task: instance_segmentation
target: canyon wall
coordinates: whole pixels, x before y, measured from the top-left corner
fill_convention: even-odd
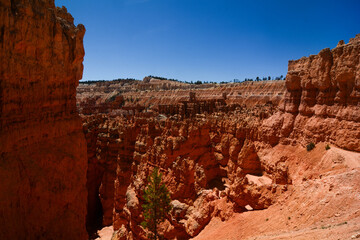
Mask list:
[[[122,173],[130,170],[130,185],[123,178],[123,174],[118,174],[115,183],[115,199],[114,230],[118,230],[117,235],[121,240],[124,235],[131,236],[135,239],[145,239],[146,234],[140,226],[142,219],[141,203],[143,203],[143,192],[147,184],[147,177],[154,167],[158,167],[163,174],[163,179],[171,194],[173,209],[160,229],[166,239],[188,239],[197,235],[209,222],[215,216],[227,221],[235,212],[245,212],[247,207],[257,209],[263,209],[268,207],[275,201],[276,196],[287,190],[292,181],[288,177],[286,165],[279,159],[273,161],[277,164],[266,162],[262,162],[257,152],[267,146],[258,141],[261,137],[258,127],[261,121],[259,116],[254,112],[243,110],[243,112],[219,113],[207,116],[199,115],[195,118],[181,120],[174,118],[155,120],[137,118],[126,123],[138,130],[134,143],[131,167],[123,167],[123,157],[119,155],[117,172]]]
[[[268,163],[260,160],[257,152],[269,145],[261,142],[261,133],[258,129],[263,118],[263,112],[272,112],[272,106],[259,106],[251,109],[241,108],[226,113],[218,112],[209,115],[199,114],[193,117],[183,119],[179,114],[167,118],[161,115],[151,118],[134,116],[130,118],[116,117],[105,115],[84,116],[84,130],[88,143],[88,155],[89,159],[88,178],[89,195],[88,216],[96,216],[101,211],[102,219],[91,218],[88,223],[92,225],[113,225],[119,238],[123,236],[131,236],[135,239],[146,239],[146,232],[139,226],[143,218],[141,207],[143,191],[147,183],[147,177],[154,167],[159,167],[164,176],[164,180],[170,191],[174,209],[161,230],[167,239],[186,239],[196,236],[214,216],[220,217],[224,220],[229,219],[234,212],[246,211],[246,206],[256,209],[268,208],[275,201],[276,196],[287,190],[292,180],[288,177],[286,163],[280,158]]]
[[[74,26],[73,18],[65,8],[56,8],[53,1],[23,0],[0,0],[0,178],[0,239],[88,239],[85,227],[86,209],[86,173],[87,167],[86,144],[76,106],[76,88],[82,76],[83,67],[82,63],[84,55],[83,40],[85,29],[83,25]]]
[[[231,105],[236,104],[241,105],[254,106],[258,104],[265,104],[270,103],[277,106],[284,97],[286,90],[285,81],[281,80],[265,81],[253,82],[251,81],[239,83],[217,84],[191,84],[169,81],[152,79],[155,83],[165,81],[165,86],[151,91],[152,82],[120,80],[104,82],[88,83],[80,83],[77,92],[77,102],[80,113],[87,115],[102,113],[117,115],[121,113],[120,109],[140,106],[149,111],[153,110],[158,111],[160,105],[166,105],[173,109],[179,108],[178,105],[185,101],[192,101],[190,98],[190,93],[196,93],[196,101],[215,101],[224,99],[224,94],[226,97],[226,104]]]
[[[120,87],[121,81],[81,85],[78,90],[78,103],[83,120],[84,132],[87,138],[89,166],[88,175],[89,203],[88,208],[89,216],[102,215],[95,221],[89,219],[90,223],[101,226],[113,225],[116,239],[146,239],[146,231],[139,225],[143,219],[142,213],[143,193],[147,183],[147,177],[154,167],[159,167],[171,195],[173,208],[159,230],[168,239],[187,239],[197,236],[214,217],[226,221],[236,214],[255,210],[263,210],[277,204],[279,212],[283,203],[298,207],[299,202],[291,203],[287,200],[293,194],[302,196],[305,203],[313,194],[304,190],[309,185],[313,184],[309,179],[321,180],[323,173],[330,178],[340,179],[343,173],[357,165],[349,153],[342,152],[336,146],[354,151],[360,151],[359,72],[359,35],[347,44],[341,42],[334,50],[325,49],[316,55],[290,62],[286,81],[249,82],[192,88],[184,85],[162,88],[159,83],[157,91],[152,91],[147,82],[126,82]],[[322,218],[313,218],[324,206],[314,203],[307,218],[316,221]],[[314,157],[304,146],[313,141],[317,145]],[[355,201],[348,205],[352,215],[357,207]],[[324,150],[328,143],[334,151]],[[350,179],[346,186],[356,186]],[[351,193],[342,199],[351,198]],[[335,215],[335,210],[328,213]],[[302,222],[305,226],[309,221]]]
[[[356,151],[360,151],[360,40],[360,35],[358,35],[346,44],[341,40],[337,47],[331,50],[327,48],[322,50],[318,55],[313,55],[294,61],[289,61],[288,72],[286,79],[286,85],[287,91],[284,102],[280,107],[280,111],[267,120],[263,126],[263,131],[272,136],[272,143],[275,144],[281,139],[282,142],[299,142],[304,145],[310,142],[328,142],[345,149]]]

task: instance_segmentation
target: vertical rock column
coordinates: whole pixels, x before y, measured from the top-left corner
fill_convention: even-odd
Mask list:
[[[82,78],[83,67],[82,63],[84,55],[83,40],[85,29],[83,25],[74,26],[72,17],[65,8],[55,8],[54,1],[34,0],[0,0],[0,239],[88,239],[85,227],[87,190],[86,189],[86,173],[87,169],[86,144],[82,129],[81,121],[77,113],[75,96],[78,80]]]

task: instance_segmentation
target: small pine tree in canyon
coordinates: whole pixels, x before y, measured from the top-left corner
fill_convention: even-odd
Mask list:
[[[149,237],[154,240],[161,239],[162,237],[158,232],[158,225],[165,220],[166,215],[171,209],[170,201],[171,202],[169,191],[165,185],[161,180],[162,176],[159,172],[158,168],[154,168],[153,172],[151,174],[148,178],[148,185],[145,190],[143,195],[145,202],[142,206],[144,213],[144,221],[142,222],[142,226],[152,232]]]

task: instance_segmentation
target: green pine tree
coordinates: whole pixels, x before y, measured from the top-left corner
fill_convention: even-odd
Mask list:
[[[144,212],[144,220],[141,224],[143,227],[149,229],[152,233],[150,238],[156,240],[163,237],[158,234],[158,225],[165,220],[165,216],[171,209],[170,201],[171,201],[168,189],[166,187],[161,181],[162,175],[159,171],[158,168],[154,168],[153,172],[151,174],[148,178],[149,183],[144,192],[143,197],[146,203],[142,205]]]

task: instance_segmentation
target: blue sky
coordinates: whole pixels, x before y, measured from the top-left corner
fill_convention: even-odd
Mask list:
[[[87,0],[54,0],[57,6],[65,6],[75,19],[75,24],[82,23],[87,29],[84,40],[85,52],[83,80],[109,80],[119,78],[132,78],[141,79],[149,74],[187,81],[228,81],[238,79],[286,75],[288,60],[295,59],[314,54],[327,47],[334,48],[340,39],[346,42],[360,32],[360,0],[327,1],[307,0],[298,1],[284,0],[250,0],[246,1],[234,0],[105,0],[101,1]]]

